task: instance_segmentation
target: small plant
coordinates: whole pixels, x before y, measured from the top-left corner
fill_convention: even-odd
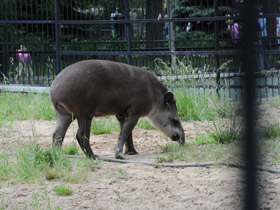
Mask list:
[[[71,144],[71,145],[62,149],[62,152],[66,155],[74,155],[78,154],[79,148],[76,144]]]
[[[65,185],[59,185],[55,187],[54,186],[54,191],[55,191],[57,195],[62,196],[71,195],[73,193],[73,189],[72,188]]]
[[[119,124],[116,119],[115,119],[112,117],[102,117],[98,118],[93,118],[91,126],[91,133],[98,134],[103,134],[113,132],[118,132],[120,130],[119,125]]]
[[[118,190],[114,190],[114,192],[116,195],[119,201],[124,202],[130,202],[124,198],[123,199],[123,195],[122,197],[120,193]]]
[[[4,199],[2,197],[1,201],[0,210],[4,210],[5,208]]]
[[[260,137],[264,139],[268,139],[273,138],[280,137],[280,123],[267,123],[266,125],[261,127],[260,132]]]
[[[211,135],[200,135],[198,136],[197,136],[192,144],[196,145],[200,145],[212,143],[215,143],[215,141]]]
[[[1,154],[0,157],[0,180],[7,182],[13,181],[14,183],[19,182],[42,182],[46,179],[48,180],[60,178],[67,182],[74,182],[86,178],[91,166],[94,164],[100,164],[100,161],[94,161],[86,159],[71,160],[65,156],[63,151],[61,152],[57,150],[53,149],[42,149],[40,146],[33,142],[29,142],[31,143],[21,149],[17,150],[15,155]]]
[[[187,144],[186,143],[184,147],[181,146],[176,143],[169,143],[163,146],[159,146],[161,150],[165,155],[164,157],[160,156],[157,156],[157,161],[158,163],[167,162],[173,162],[175,160],[185,160],[185,153],[187,146]]]
[[[213,140],[217,142],[217,143],[224,144],[230,143],[240,138],[240,126],[237,126],[235,120],[233,120],[233,121],[229,123],[223,122],[219,124],[213,121],[214,131],[215,132],[210,133],[210,135],[213,139]]]
[[[137,124],[136,127],[141,128],[147,130],[151,130],[155,129],[147,119],[140,118],[140,119]]]
[[[56,168],[51,167],[47,167],[45,170],[45,177],[47,180],[51,180],[56,179],[60,177],[59,170]]]

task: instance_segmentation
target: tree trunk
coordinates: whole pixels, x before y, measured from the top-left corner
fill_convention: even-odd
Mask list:
[[[146,38],[147,42],[146,47],[149,48],[157,48],[162,46],[162,43],[156,41],[163,40],[163,23],[147,23],[146,26]],[[163,6],[162,2],[164,1],[160,0],[147,0],[146,11],[146,15],[147,19],[156,18],[158,18],[159,14],[162,14],[162,19],[164,15],[162,11]]]
[[[270,40],[270,45],[272,48],[276,48],[272,46],[275,46],[276,46],[277,42],[276,33],[276,18],[267,18],[267,30],[268,36]],[[268,1],[263,1],[263,6],[264,14],[271,13],[278,13],[278,7],[279,3],[278,0],[270,0]]]

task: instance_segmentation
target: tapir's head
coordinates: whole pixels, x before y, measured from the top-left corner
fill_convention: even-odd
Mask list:
[[[151,115],[149,115],[149,119],[151,120],[155,127],[161,131],[167,136],[174,141],[178,141],[180,145],[184,145],[185,141],[185,136],[184,131],[182,127],[182,125],[178,116],[177,108],[173,93],[169,91],[167,91],[164,95],[164,97],[157,101],[156,102],[153,108]]]

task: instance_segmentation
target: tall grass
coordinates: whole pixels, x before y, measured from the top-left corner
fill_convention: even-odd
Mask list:
[[[216,79],[211,77],[206,78],[207,70],[206,65],[203,71],[199,70],[193,68],[191,62],[185,59],[181,60],[177,59],[176,62],[176,70],[170,67],[170,64],[167,63],[160,59],[156,59],[156,69],[161,71],[163,76],[164,82],[174,93],[177,102],[178,112],[181,119],[186,120],[215,120],[221,118],[227,117],[232,110],[234,103],[229,99],[222,101],[217,94],[215,89],[216,83]],[[177,76],[173,76],[176,71]]]
[[[59,179],[63,181],[70,182],[74,182],[78,180],[83,179],[87,176],[87,170],[89,173],[91,165],[96,164],[98,162],[88,159],[74,160],[70,160],[65,156],[69,151],[69,149],[65,150],[59,151],[55,149],[45,149],[41,148],[38,144],[34,142],[30,142],[28,145],[21,149],[16,150],[14,154],[2,153],[0,156],[0,180],[6,181],[21,182],[38,182],[40,183],[45,181],[43,180],[54,179]],[[73,148],[70,150],[73,151]]]
[[[18,120],[39,119],[50,120],[55,119],[55,114],[54,109],[48,98],[48,94],[28,94],[14,93],[2,92],[0,95],[0,127],[4,122]]]

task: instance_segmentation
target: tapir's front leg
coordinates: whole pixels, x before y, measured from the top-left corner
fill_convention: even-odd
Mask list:
[[[125,159],[123,153],[123,148],[124,144],[130,136],[131,134],[132,136],[132,131],[137,123],[139,118],[138,114],[137,116],[129,113],[129,115],[125,117],[120,125],[121,125],[121,130],[119,135],[118,140],[116,147],[116,151],[115,156],[117,159]]]
[[[124,154],[127,155],[133,155],[138,154],[138,153],[135,148],[133,142],[132,135],[132,131],[126,140],[125,143],[125,150]],[[121,116],[116,116],[119,122],[120,126],[121,128],[125,119],[125,117]]]

